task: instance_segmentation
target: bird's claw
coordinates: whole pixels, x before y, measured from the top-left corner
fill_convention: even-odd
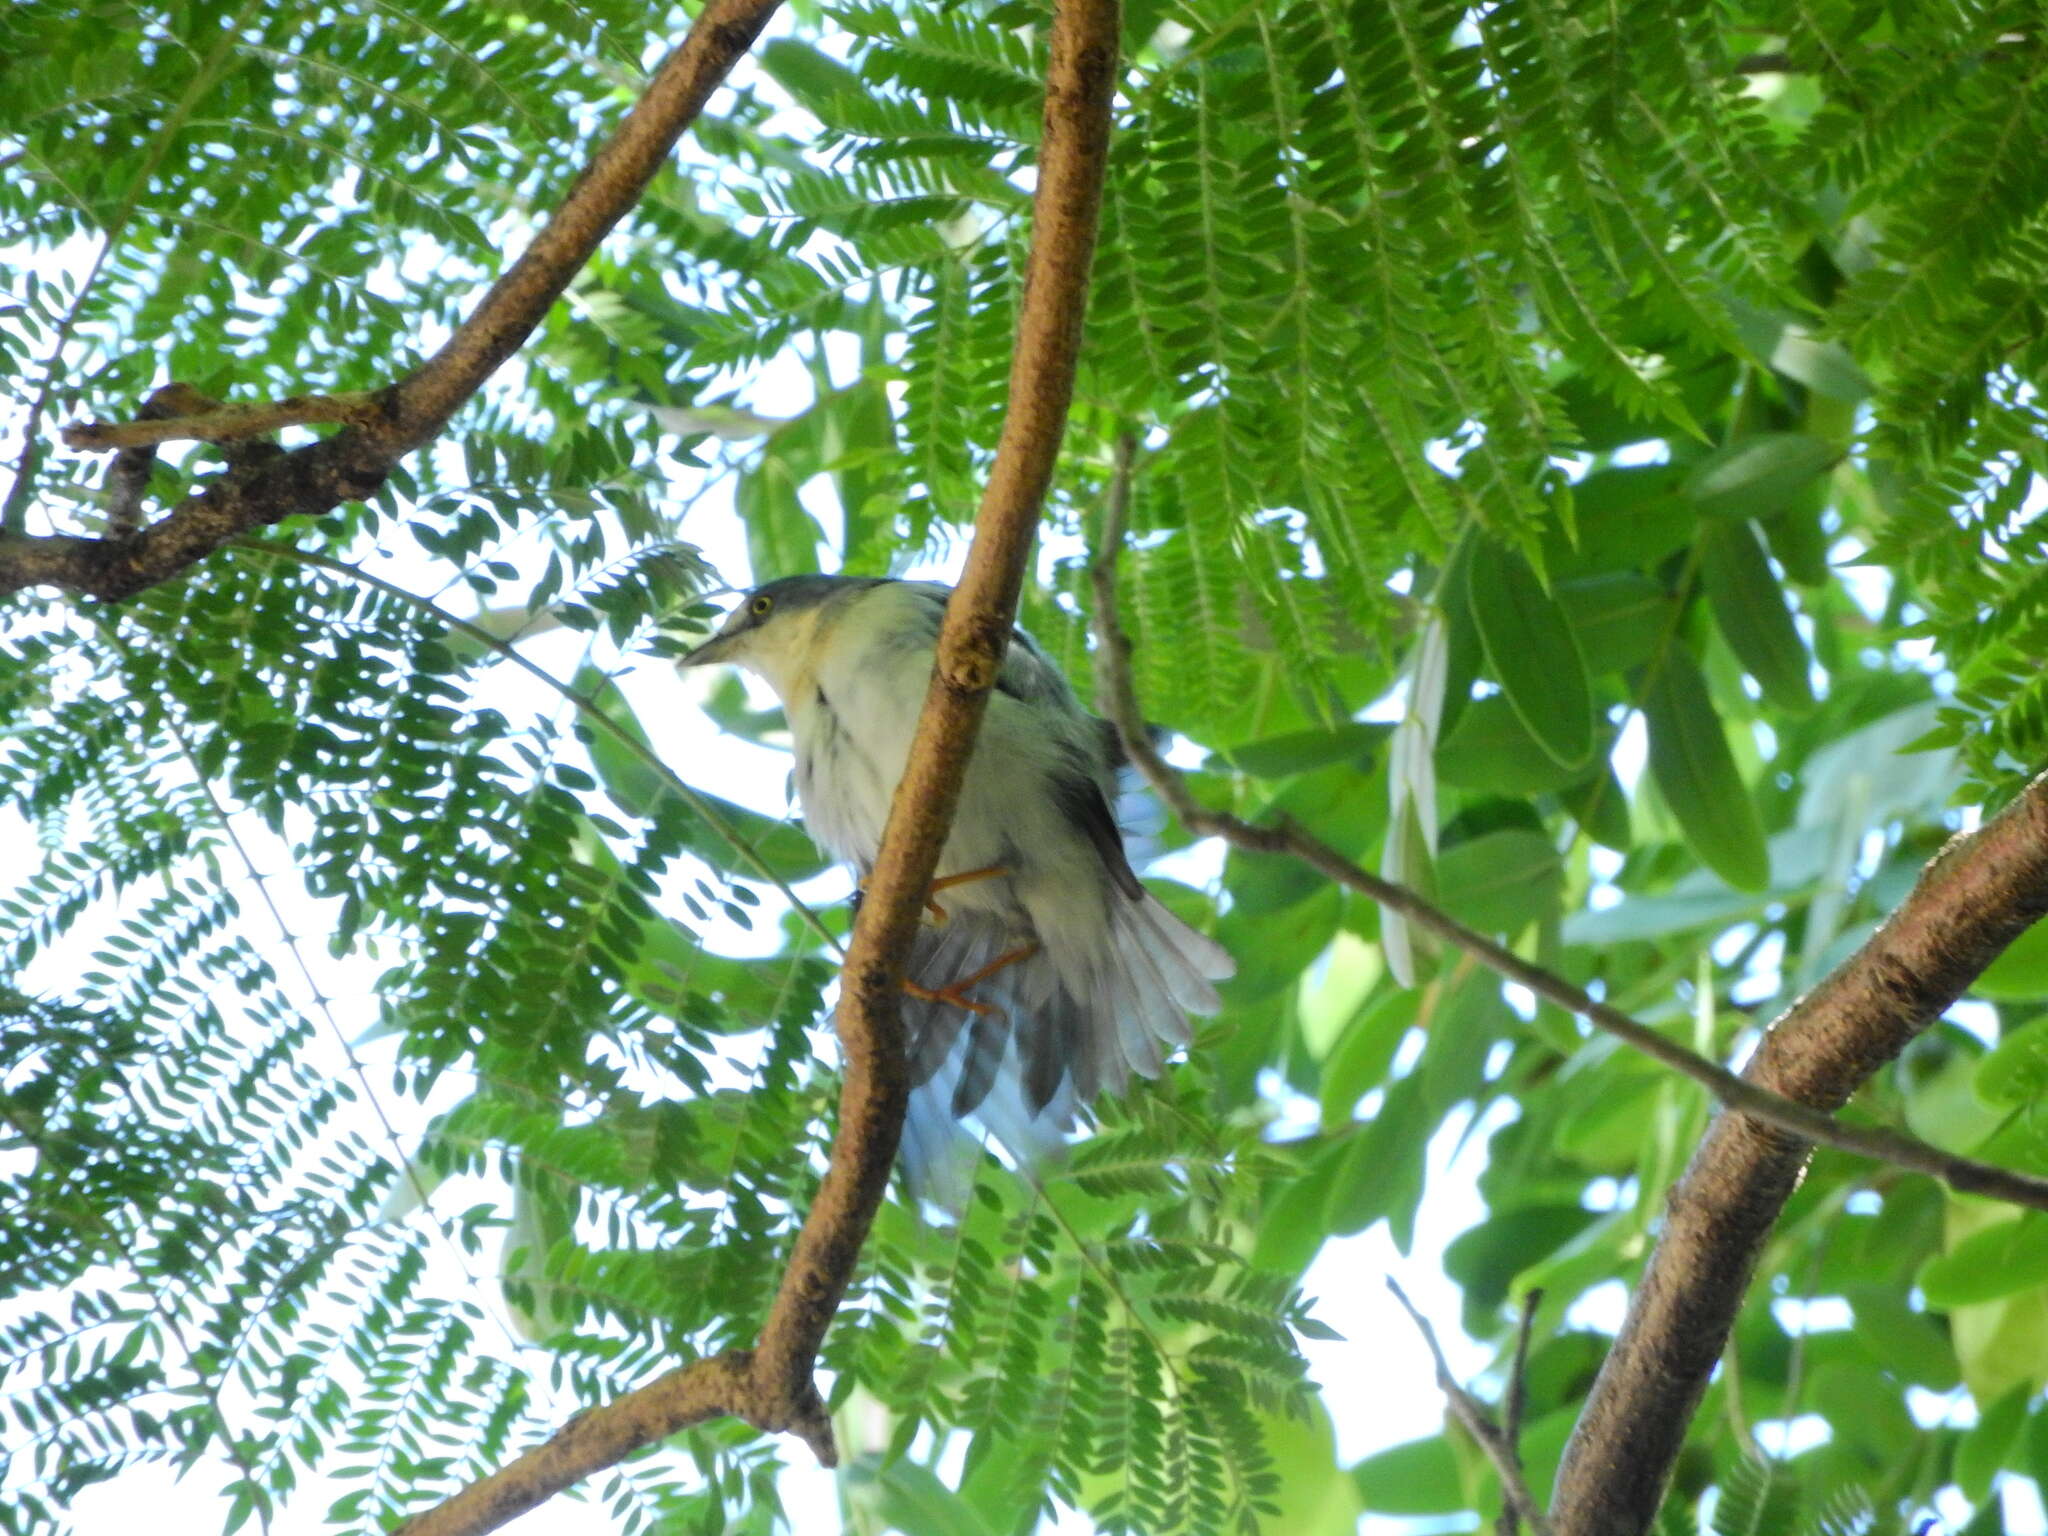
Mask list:
[[[961,982],[945,988],[930,989],[907,979],[903,983],[903,990],[910,995],[925,1001],[953,1004],[977,1015],[988,1015],[996,1012],[994,1005],[978,1002],[965,996],[962,988],[971,983]]]
[[[1000,1012],[994,1005],[978,1002],[966,996],[968,990],[1008,967],[1037,953],[1041,946],[1034,940],[1007,952],[968,976],[942,988],[932,990],[906,978],[902,985],[907,993],[922,1000],[953,1004],[978,1015],[988,1015]]]

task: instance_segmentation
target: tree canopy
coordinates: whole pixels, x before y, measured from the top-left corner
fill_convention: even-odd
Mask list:
[[[1063,1505],[1104,1531],[1352,1531],[1361,1513],[1470,1523],[1502,1507],[1500,1460],[1459,1416],[1345,1466],[1301,1351],[1326,1333],[1301,1278],[1329,1239],[1380,1225],[1410,1249],[1440,1132],[1483,1140],[1482,1217],[1442,1252],[1466,1334],[1498,1352],[1473,1391],[1506,1421],[1540,1505],[1613,1340],[1612,1290],[1637,1284],[1719,1092],[1587,1019],[1602,1008],[1707,1061],[1741,1064],[1793,1001],[1916,929],[1876,931],[1959,828],[2048,845],[2028,776],[2048,760],[2048,550],[2041,376],[2048,354],[2048,31],[2035,1],[1135,0],[1127,8],[1078,380],[1021,620],[1088,698],[1122,630],[1137,707],[1166,732],[1182,813],[1159,830],[1155,891],[1237,957],[1224,1007],[1167,1077],[1108,1103],[1065,1161],[1025,1178],[990,1159],[963,1219],[884,1205],[822,1354],[855,1526],[1022,1533]],[[782,722],[745,688],[648,678],[755,576],[945,568],[971,523],[1004,420],[1046,113],[1048,7],[1033,0],[796,5],[779,15],[519,353],[429,441],[313,516],[270,516],[121,592],[68,576],[147,541],[162,509],[258,482],[317,434],[374,432],[381,391],[441,349],[570,188],[692,17],[604,0],[28,0],[0,18],[0,818],[0,1355],[7,1529],[56,1529],[82,1489],[158,1460],[221,1484],[226,1525],[270,1527],[314,1474],[343,1481],[336,1526],[395,1525],[670,1365],[753,1344],[825,1168],[840,1075],[828,1022],[849,915],[799,823],[674,747],[686,705],[735,740],[779,751]],[[1750,1249],[1728,1245],[1733,1324],[1672,1419],[1665,1532],[1997,1531],[2048,1467],[2048,1218],[1842,1146],[1820,1146]],[[1939,885],[1913,901],[1981,926],[1953,984],[1879,976],[1921,1009],[1819,1108],[2023,1175],[2047,1176],[2048,884]],[[713,1418],[589,1484],[627,1528],[772,1530],[786,1442]],[[137,416],[161,414],[312,396],[280,437],[84,452],[58,429]],[[1560,989],[1373,899],[1375,870]]]

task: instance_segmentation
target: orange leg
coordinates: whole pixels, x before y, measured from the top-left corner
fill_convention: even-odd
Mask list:
[[[1010,871],[1004,866],[993,865],[937,878],[929,884],[924,905],[935,921],[943,923],[948,920],[948,913],[934,898],[940,892],[949,888],[985,879],[1008,875]],[[864,893],[869,877],[863,876],[858,883],[858,890]]]
[[[940,892],[949,888],[990,878],[1008,875],[1010,871],[1005,866],[991,865],[968,871],[937,878],[929,884],[925,905],[937,922],[947,921],[948,913],[933,898]]]
[[[903,983],[904,990],[911,995],[927,1001],[951,1003],[976,1014],[989,1014],[996,1011],[993,1005],[977,1002],[964,995],[969,989],[1004,969],[1037,953],[1041,945],[1034,941],[1005,953],[967,977],[939,989],[930,989],[907,979]]]

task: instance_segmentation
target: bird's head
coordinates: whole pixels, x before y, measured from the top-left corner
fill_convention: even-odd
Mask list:
[[[679,666],[695,666],[731,663],[756,673],[787,698],[789,681],[805,671],[820,634],[820,621],[838,603],[877,584],[873,580],[825,575],[804,575],[777,579],[748,592],[712,637],[679,659]]]

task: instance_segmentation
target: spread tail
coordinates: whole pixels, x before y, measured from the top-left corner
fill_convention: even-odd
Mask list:
[[[960,1119],[970,1115],[1021,1164],[1041,1163],[1057,1155],[1078,1113],[1102,1091],[1123,1092],[1132,1076],[1157,1077],[1170,1053],[1192,1039],[1187,1015],[1214,1013],[1221,1005],[1213,984],[1232,975],[1235,966],[1224,949],[1184,924],[1148,893],[1134,900],[1116,897],[1099,942],[1078,957],[1062,945],[1063,966],[1044,948],[1007,964],[970,989],[968,996],[992,1010],[981,1014],[944,1000],[905,996],[904,1011],[912,1086],[901,1159],[912,1196],[959,1211],[970,1191],[982,1145]],[[939,989],[976,973],[1031,940],[990,914],[959,911],[947,923],[922,927],[913,946],[907,975],[926,988]]]

